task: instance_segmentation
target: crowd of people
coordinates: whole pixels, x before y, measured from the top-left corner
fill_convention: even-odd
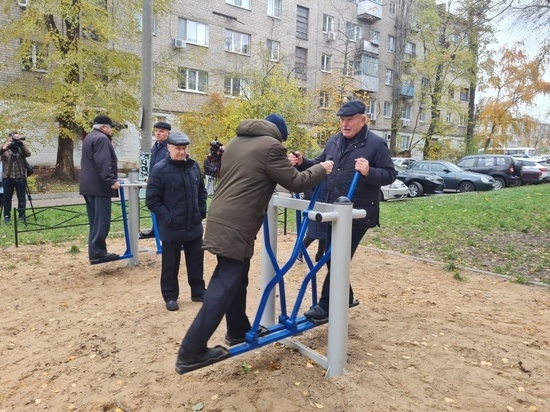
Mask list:
[[[282,116],[273,113],[264,119],[245,119],[236,128],[236,136],[226,145],[213,141],[202,171],[198,163],[187,152],[192,139],[183,132],[174,131],[167,122],[159,122],[154,125],[156,142],[151,150],[151,164],[146,191],[146,205],[158,220],[158,228],[162,249],[160,287],[167,311],[179,310],[179,288],[178,277],[183,249],[192,301],[203,303],[182,340],[176,362],[176,373],[183,374],[229,357],[229,350],[223,346],[208,347],[208,342],[224,317],[226,324],[225,345],[231,346],[244,342],[251,325],[246,313],[247,289],[256,236],[262,224],[267,206],[277,184],[292,192],[307,192],[322,183],[323,187],[318,201],[330,203],[347,194],[354,177],[359,172],[360,177],[352,199],[355,209],[366,209],[366,217],[354,220],[351,233],[351,258],[368,229],[379,225],[380,187],[394,182],[396,174],[386,142],[368,128],[365,103],[355,100],[344,103],[337,113],[340,119],[340,131],[331,137],[318,157],[308,158],[296,151],[288,154],[284,144],[288,136],[287,124]],[[89,241],[89,258],[91,264],[118,259],[117,255],[107,252],[105,241],[109,231],[111,197],[116,196],[119,187],[116,168],[116,158],[111,141],[112,120],[106,116],[97,116],[92,131],[84,140],[80,193],[85,196],[90,226]],[[329,313],[330,259],[319,302],[304,313],[305,317],[318,324],[327,323]],[[315,259],[319,261],[331,243],[330,223],[319,226],[311,225],[304,243],[307,247],[315,239],[320,239]],[[204,280],[204,250],[216,256],[217,263],[207,286]],[[358,304],[350,284],[350,307]],[[209,177],[216,180],[216,188],[209,188]],[[207,212],[207,197],[213,195],[212,200]],[[267,330],[261,326],[258,335]]]

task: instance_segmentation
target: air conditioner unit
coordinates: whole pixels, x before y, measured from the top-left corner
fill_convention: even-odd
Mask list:
[[[174,39],[174,43],[173,46],[175,49],[179,49],[187,47],[186,46],[186,41],[182,39]]]
[[[24,8],[22,9],[27,8],[29,1],[27,0],[19,0],[18,3],[19,7]]]
[[[371,39],[370,42],[371,44],[375,46],[379,46],[379,41],[375,39]]]
[[[332,31],[328,31],[330,32],[327,32],[327,41],[334,41],[336,38],[336,33]]]
[[[402,126],[405,127],[409,127],[411,125],[411,121],[408,119],[402,119]]]

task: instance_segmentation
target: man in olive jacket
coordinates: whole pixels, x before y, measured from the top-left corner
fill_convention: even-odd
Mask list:
[[[227,358],[229,354],[226,348],[219,346],[208,348],[207,343],[225,314],[227,326],[226,343],[231,346],[243,342],[246,333],[250,330],[251,326],[245,310],[250,260],[253,255],[255,238],[263,222],[267,207],[277,184],[293,192],[302,192],[317,185],[332,171],[332,161],[325,161],[299,173],[292,165],[282,143],[288,136],[286,124],[283,118],[277,115],[270,115],[264,120],[247,119],[241,122],[237,129],[237,134],[226,147],[222,158],[219,184],[209,209],[204,240],[204,248],[217,256],[217,264],[207,289],[202,307],[185,335],[180,348],[176,365],[177,373],[182,374]]]

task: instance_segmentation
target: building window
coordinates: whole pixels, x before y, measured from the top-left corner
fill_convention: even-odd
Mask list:
[[[138,32],[142,32],[143,22],[143,17],[141,13],[137,14],[136,13],[136,17],[138,28]],[[156,18],[153,18],[152,34],[156,37],[158,30],[158,24]],[[88,37],[85,35],[90,33],[85,33],[87,30],[83,28],[83,37]],[[88,36],[94,40],[98,40],[97,34],[96,36],[95,34],[96,38],[92,38],[95,36],[91,35],[93,36]]]
[[[248,9],[250,9],[250,0],[226,0],[226,3],[229,4],[240,7]]]
[[[402,118],[403,119],[411,121],[411,116],[412,106],[410,105],[405,105],[403,109]]]
[[[208,45],[208,26],[205,24],[199,23],[188,19],[180,18],[178,22],[178,39],[184,40],[188,43],[191,43],[204,46]]]
[[[389,10],[389,15],[395,17],[396,11],[396,5],[395,1],[390,1],[389,3],[388,12]]]
[[[371,41],[373,41],[379,44],[380,40],[380,32],[375,30],[371,30],[370,32],[371,36]]]
[[[179,67],[179,74],[178,89],[181,90],[198,92],[205,93],[207,92],[208,80],[208,73],[205,71],[198,70],[187,68],[183,68]]]
[[[325,72],[329,72],[332,70],[331,61],[332,55],[322,54],[321,66],[321,70]]]
[[[461,114],[459,114],[459,126],[464,127],[468,126],[467,125],[467,119],[465,115]]]
[[[295,52],[295,78],[303,80],[307,80],[307,60],[308,50],[300,47],[296,47]]]
[[[446,123],[448,124],[452,124],[453,120],[453,117],[451,112],[447,112],[446,117]]]
[[[411,136],[398,134],[398,141],[399,149],[402,150],[409,150],[410,148],[411,140]]]
[[[420,122],[425,122],[425,117],[426,119],[425,112],[423,109],[420,109],[419,113],[419,117],[418,117]]]
[[[370,99],[365,103],[366,105],[366,112],[365,112],[369,117],[371,119],[375,119],[376,115],[376,108],[375,110],[376,104],[376,100],[374,99]]]
[[[387,51],[391,53],[394,53],[395,51],[395,40],[396,40],[394,36],[388,35],[388,44]]]
[[[359,71],[354,74],[365,75],[375,77],[379,77],[379,59],[373,56],[367,55],[362,55],[360,64]]]
[[[429,90],[430,82],[428,78],[423,77],[421,80],[421,88],[424,90]]]
[[[268,59],[274,61],[279,61],[280,57],[280,42],[268,39],[267,42],[267,47]]]
[[[346,22],[346,35],[348,39],[348,40],[353,41],[361,40],[362,36],[362,31],[360,26],[356,24],[350,22]]]
[[[385,82],[386,85],[393,86],[393,70],[389,69],[386,69]]]
[[[454,100],[454,91],[451,87],[448,91],[449,95],[449,99],[452,100]]]
[[[331,99],[330,93],[323,91],[320,93],[320,102],[319,106],[322,108],[329,108]]]
[[[334,32],[334,17],[326,14],[324,14],[323,17],[323,27],[322,29],[323,33],[332,32]]]
[[[460,100],[463,101],[468,101],[469,99],[469,89],[467,88],[463,88],[460,92]]]
[[[296,37],[301,39],[308,40],[308,29],[309,9],[301,6],[297,6],[296,34]]]
[[[411,57],[415,57],[416,55],[416,45],[415,43],[407,42],[405,48],[405,54],[407,54],[411,56]]]
[[[238,77],[225,76],[224,81],[224,94],[225,96],[250,98],[250,89],[249,85],[245,80]]]
[[[233,52],[241,54],[250,55],[250,35],[226,29],[225,32],[225,51]]]
[[[48,70],[47,63],[48,51],[47,46],[41,43],[37,42],[32,42],[30,46],[26,51],[22,59],[22,69],[26,71],[40,71],[44,72]]]
[[[385,101],[387,102],[384,102],[383,113],[383,117],[386,118],[391,118],[392,116],[392,104],[393,103]]]
[[[268,16],[280,19],[282,16],[282,0],[268,0],[268,7],[267,14]]]

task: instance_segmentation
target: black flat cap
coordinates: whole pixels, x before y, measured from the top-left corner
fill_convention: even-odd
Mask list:
[[[103,115],[99,115],[94,118],[94,124],[104,124],[108,125],[113,126],[113,122],[112,121],[108,116]]]
[[[169,123],[160,121],[156,123],[155,123],[153,127],[156,128],[161,129],[165,129],[170,131],[171,130],[171,126]]]
[[[364,114],[366,110],[366,107],[364,103],[358,100],[354,100],[348,102],[343,105],[337,113],[336,115],[339,116],[352,116],[359,113]]]
[[[179,146],[188,145],[190,144],[190,140],[188,136],[185,133],[181,132],[174,132],[169,135],[169,136],[167,140],[167,143],[173,145]]]

